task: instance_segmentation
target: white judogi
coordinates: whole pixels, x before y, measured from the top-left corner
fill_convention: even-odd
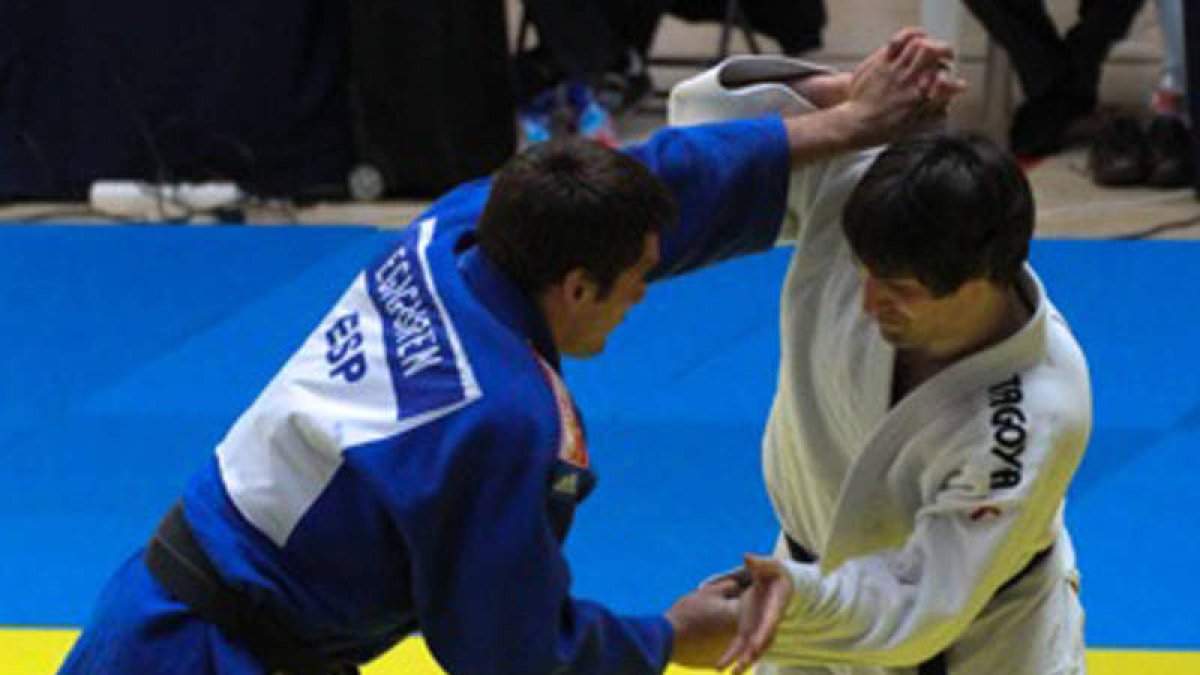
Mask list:
[[[789,563],[796,591],[761,673],[915,673],[919,664],[944,651],[952,675],[1041,675],[1084,672],[1083,626],[1072,547],[1062,521],[1063,495],[1082,455],[1092,423],[1090,387],[1085,357],[1028,265],[1019,286],[1033,311],[1031,320],[1014,335],[943,370],[891,406],[895,352],[862,309],[862,279],[841,229],[841,211],[854,185],[875,157],[870,150],[795,170],[783,236],[795,240],[796,250],[781,293],[781,359],[778,387],[763,443],[765,481],[784,533],[820,558],[818,564]],[[730,61],[675,87],[669,109],[674,124],[766,114],[780,110],[782,100],[800,98],[780,84],[759,84],[736,93],[723,86],[720,72]],[[1054,545],[1051,554],[1003,590],[1036,553]],[[778,556],[789,557],[781,539]]]

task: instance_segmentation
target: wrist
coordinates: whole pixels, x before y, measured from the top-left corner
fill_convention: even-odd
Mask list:
[[[790,153],[793,165],[797,166],[826,159],[868,145],[867,136],[869,129],[864,122],[862,113],[853,102],[848,101],[828,109],[809,114],[785,119]]]
[[[852,100],[846,100],[830,111],[836,113],[834,124],[838,126],[837,136],[844,145],[844,149],[858,149],[874,144],[873,138],[878,135],[877,123],[872,119],[868,109],[859,102]]]

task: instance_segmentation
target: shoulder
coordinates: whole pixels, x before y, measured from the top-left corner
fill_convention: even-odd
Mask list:
[[[1031,494],[1035,486],[1049,481],[1065,489],[1085,450],[1091,424],[1091,402],[1070,372],[1043,361],[1032,367],[998,376],[980,386],[954,406],[957,422],[951,446],[957,450],[942,457],[941,467],[975,494],[1007,494],[1011,499]]]
[[[459,185],[439,198],[414,221],[419,222],[431,217],[436,217],[443,227],[454,227],[467,226],[473,228],[483,210],[491,189],[491,178],[482,178]]]

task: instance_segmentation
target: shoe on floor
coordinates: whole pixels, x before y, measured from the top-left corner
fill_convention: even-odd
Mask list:
[[[620,116],[633,109],[650,93],[651,83],[645,59],[635,50],[630,48],[620,66],[609,70],[601,76],[594,91],[597,99],[613,116]]]
[[[518,111],[519,124],[525,143],[530,144],[542,142],[574,133],[576,121],[575,112],[570,102],[565,85],[558,85],[546,89],[529,99]]]
[[[618,148],[619,140],[613,116],[598,100],[592,88],[580,82],[573,82],[567,85],[568,99],[575,116],[575,130],[579,135],[596,141],[610,148]]]
[[[1090,150],[1088,160],[1089,170],[1095,183],[1102,186],[1128,186],[1142,184],[1147,179],[1150,169],[1150,146],[1138,120],[1129,116],[1119,115],[1107,120],[1097,133]]]
[[[1147,133],[1149,153],[1149,166],[1147,183],[1152,186],[1166,188],[1178,188],[1190,184],[1194,175],[1195,151],[1192,137],[1182,119],[1175,115],[1157,115],[1151,120]]]

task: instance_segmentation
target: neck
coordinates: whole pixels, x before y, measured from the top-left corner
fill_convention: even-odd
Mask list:
[[[927,345],[910,350],[908,357],[915,364],[920,364],[935,371],[965,357],[999,343],[1017,332],[1027,321],[1030,313],[1014,286],[1001,287],[987,286],[976,300],[965,304],[963,311],[954,319],[958,330],[948,331],[946,337],[931,342]]]
[[[557,350],[561,352],[566,338],[565,333],[567,322],[564,318],[561,304],[553,301],[549,293],[544,293],[535,300],[537,307],[549,330],[551,340]]]

